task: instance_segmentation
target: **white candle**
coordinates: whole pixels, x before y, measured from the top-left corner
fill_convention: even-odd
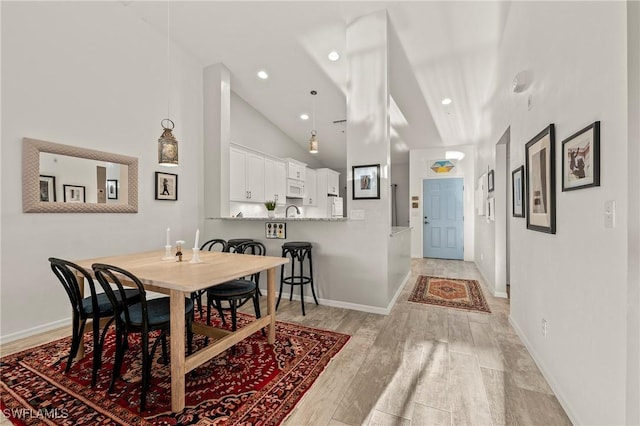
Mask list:
[[[198,228],[196,232],[195,239],[194,248],[199,248],[199,230]]]
[[[166,233],[166,246],[170,246],[170,228],[167,228]]]

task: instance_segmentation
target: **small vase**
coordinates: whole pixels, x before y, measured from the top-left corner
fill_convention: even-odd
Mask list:
[[[275,211],[273,210],[268,210],[268,218],[274,218],[275,216]]]

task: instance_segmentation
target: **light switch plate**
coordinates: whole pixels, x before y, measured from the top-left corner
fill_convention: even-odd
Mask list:
[[[609,200],[605,201],[604,208],[604,224],[605,228],[615,228],[615,200]]]
[[[265,235],[267,239],[286,239],[286,222],[265,222]]]

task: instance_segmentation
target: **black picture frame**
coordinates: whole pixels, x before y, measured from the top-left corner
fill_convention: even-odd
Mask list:
[[[155,172],[155,199],[158,200],[173,201],[177,201],[178,197],[178,175],[169,173],[161,172]]]
[[[512,216],[518,218],[524,218],[525,216],[526,197],[524,192],[525,188],[524,182],[525,178],[524,173],[524,166],[521,166],[512,171]]]
[[[525,150],[526,184],[526,209],[527,229],[552,234],[556,234],[556,209],[555,154],[555,134],[554,123],[550,125],[538,134],[526,144]]]
[[[380,164],[370,165],[352,166],[352,200],[380,199]]]
[[[600,122],[596,121],[565,139],[562,143],[562,192],[600,186]]]
[[[116,179],[107,179],[106,184],[107,199],[117,200],[118,198],[118,180]]]
[[[494,170],[490,170],[488,173],[488,184],[487,189],[488,187],[488,192],[493,192],[494,190]]]
[[[56,202],[56,180],[55,176],[47,175],[39,175],[39,185],[40,193],[39,200],[42,202]]]
[[[86,203],[86,190],[85,186],[75,185],[63,184],[63,201],[69,203]]]

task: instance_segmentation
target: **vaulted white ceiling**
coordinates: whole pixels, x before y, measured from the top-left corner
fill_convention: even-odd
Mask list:
[[[320,144],[319,160],[329,167],[343,169],[345,160],[345,125],[333,123],[346,118],[346,94],[347,71],[344,57],[336,62],[329,61],[327,55],[332,49],[344,56],[346,28],[355,18],[386,8],[392,25],[390,37],[390,81],[392,101],[392,162],[408,162],[408,149],[476,143],[488,134],[483,124],[484,110],[495,84],[492,80],[497,48],[508,8],[506,2],[480,2],[428,1],[386,2],[338,1],[312,2],[172,1],[167,9],[167,2],[124,1],[122,6],[165,35],[168,28],[173,41],[192,54],[205,66],[217,63],[224,63],[232,72],[232,89],[294,140],[306,147],[312,126],[311,120],[303,121],[298,117],[304,112],[311,115],[312,103],[311,90],[317,90],[315,118]],[[266,70],[270,76],[266,81],[256,78],[257,70]],[[454,101],[448,106],[441,105],[441,100],[447,97]]]

